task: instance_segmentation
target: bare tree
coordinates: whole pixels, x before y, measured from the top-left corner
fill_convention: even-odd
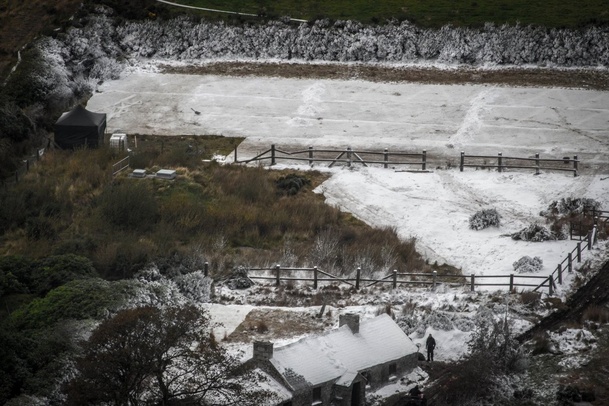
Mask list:
[[[127,310],[102,323],[83,346],[83,353],[76,363],[78,375],[65,386],[69,404],[155,405],[238,405],[251,406],[264,404],[270,401],[273,395],[267,391],[260,389],[260,376],[253,371],[244,368],[238,358],[227,353],[223,347],[217,344],[211,333],[208,313],[193,306],[164,308],[144,307]]]

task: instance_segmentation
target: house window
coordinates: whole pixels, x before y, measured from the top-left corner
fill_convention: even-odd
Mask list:
[[[395,363],[391,363],[388,367],[389,376],[389,380],[392,381],[398,378],[396,376],[397,372],[397,364]]]

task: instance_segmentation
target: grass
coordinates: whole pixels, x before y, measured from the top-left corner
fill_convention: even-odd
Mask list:
[[[112,164],[123,158],[123,154],[107,149],[67,151],[49,151],[18,184],[0,191],[0,255],[17,254],[38,258],[54,254],[76,254],[88,257],[101,275],[108,279],[128,278],[152,260],[162,268],[170,268],[182,259],[187,263],[202,256],[209,262],[212,275],[220,276],[240,265],[264,267],[276,263],[298,266],[319,266],[328,271],[340,274],[353,272],[358,266],[370,273],[392,269],[428,272],[432,269],[414,249],[414,241],[401,241],[394,229],[372,229],[350,215],[324,203],[323,197],[312,191],[327,177],[319,172],[271,171],[262,168],[219,164],[209,160],[215,154],[227,155],[241,140],[214,136],[194,137],[156,137],[139,135],[130,137],[129,147],[133,149],[131,166],[152,173],[161,168],[177,170],[178,178],[174,181],[129,178],[127,169],[115,177],[110,176]],[[299,189],[290,194],[281,186],[284,179],[299,179]]]
[[[335,20],[355,20],[365,23],[383,23],[389,19],[408,20],[420,26],[429,27],[438,27],[448,24],[456,26],[483,26],[486,22],[530,25],[538,25],[550,27],[567,27],[574,28],[592,24],[609,24],[609,11],[606,0],[590,0],[583,2],[577,2],[562,0],[395,0],[335,0],[331,1],[309,0],[174,0],[179,3],[192,6],[262,15],[272,18],[283,16],[309,20],[324,18]]]

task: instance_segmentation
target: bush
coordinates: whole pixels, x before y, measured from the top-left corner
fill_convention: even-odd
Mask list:
[[[10,314],[10,320],[17,329],[37,329],[51,326],[59,321],[69,319],[79,320],[90,319],[99,319],[106,315],[109,309],[114,309],[118,307],[124,298],[112,283],[93,278],[85,280],[75,280],[50,291],[45,297],[36,299],[25,306]]]
[[[43,295],[55,288],[77,279],[96,277],[97,273],[91,262],[88,258],[77,256],[73,254],[67,254],[48,257],[40,260],[35,263],[35,271],[33,274],[33,283],[36,294]]]
[[[562,198],[558,201],[554,201],[549,205],[547,210],[541,212],[541,216],[558,215],[566,215],[579,214],[583,212],[589,212],[593,210],[601,210],[601,203],[591,198],[568,198]]]
[[[545,241],[554,240],[558,239],[557,236],[545,227],[541,225],[534,223],[536,224],[531,224],[523,229],[511,235],[511,238],[515,240],[519,240],[536,242],[540,242]]]
[[[295,174],[290,174],[280,178],[276,180],[276,184],[279,189],[284,193],[289,196],[297,194],[303,187],[310,184],[310,180],[302,176]]]
[[[477,212],[469,218],[469,225],[471,229],[477,230],[481,230],[492,226],[495,227],[500,227],[500,216],[496,209],[492,208],[490,209],[485,209]]]
[[[520,273],[535,273],[540,271],[543,267],[543,262],[541,258],[536,256],[537,257],[532,258],[528,256],[524,256],[517,261],[513,263],[513,268],[515,272]]]

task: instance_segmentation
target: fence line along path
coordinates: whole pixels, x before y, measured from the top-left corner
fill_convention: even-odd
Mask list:
[[[286,151],[278,148],[273,143],[270,148],[252,158],[239,160],[238,155],[238,147],[234,151],[234,163],[238,163],[247,164],[253,162],[269,161],[271,165],[276,165],[279,160],[306,162],[309,166],[317,162],[328,163],[329,168],[337,164],[344,164],[348,166],[359,164],[366,167],[369,165],[380,165],[386,168],[397,166],[419,166],[421,171],[427,171],[427,151],[424,150],[420,153],[415,153],[399,151],[390,151],[385,148],[382,152],[369,150],[356,150],[349,147],[343,149],[321,148],[308,147],[308,149],[292,151]]]
[[[380,278],[367,278],[362,276],[362,268],[357,268],[354,276],[341,277],[322,270],[315,266],[311,268],[284,267],[278,265],[270,268],[248,268],[248,277],[252,280],[266,281],[278,287],[283,283],[305,282],[311,283],[314,289],[318,289],[322,282],[336,282],[340,284],[346,284],[358,290],[376,285],[389,285],[393,290],[400,286],[424,286],[435,290],[438,283],[443,283],[454,287],[467,286],[473,292],[478,287],[507,287],[508,291],[513,292],[518,287],[529,288],[538,287],[549,279],[545,276],[517,275],[513,274],[495,275],[465,275],[441,274],[436,271],[429,273],[401,273],[395,270]],[[537,280],[536,284],[529,282]]]

